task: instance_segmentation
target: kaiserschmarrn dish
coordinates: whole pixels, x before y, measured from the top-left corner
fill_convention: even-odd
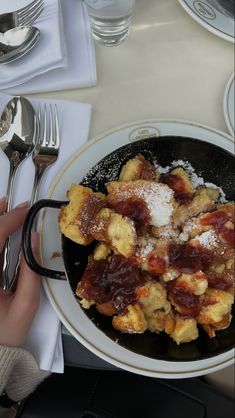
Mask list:
[[[92,191],[89,187],[73,184],[68,192],[69,204],[60,209],[59,224],[61,233],[78,244],[87,245],[94,241],[96,245],[82,277],[77,286],[76,294],[83,308],[88,309],[93,305],[102,314],[111,317],[113,327],[123,333],[143,333],[147,330],[154,333],[165,332],[178,344],[185,343],[197,339],[199,326],[211,337],[215,337],[217,331],[227,328],[230,324],[232,316],[231,312],[234,299],[234,202],[221,202],[219,189],[213,185],[209,187],[205,184],[195,185],[188,171],[179,165],[168,171],[160,170],[142,156],[138,155],[122,166],[118,181],[111,181],[106,184],[107,194]]]

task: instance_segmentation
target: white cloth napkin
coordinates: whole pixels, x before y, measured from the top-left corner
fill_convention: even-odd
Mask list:
[[[64,36],[67,48],[67,66],[64,68],[58,68],[38,76],[23,84],[10,89],[5,89],[4,92],[11,94],[27,94],[48,91],[52,91],[95,86],[97,82],[96,66],[95,49],[89,22],[89,18],[85,7],[82,0],[60,0],[63,17],[63,22]]]
[[[5,90],[22,84],[30,80],[34,77],[47,72],[56,68],[67,67],[67,62],[66,51],[63,34],[63,24],[60,4],[58,0],[44,0],[45,8],[33,25],[39,29],[41,34],[37,43],[33,49],[23,57],[16,61],[5,65],[0,65],[0,89]],[[19,1],[11,0],[10,5],[11,9],[18,9],[26,5],[24,0]],[[9,4],[6,0],[0,0],[0,10],[6,9],[6,3]]]
[[[61,142],[60,152],[57,162],[53,165],[45,172],[40,193],[40,198],[46,197],[48,191],[57,173],[67,160],[72,156],[74,152],[86,142],[88,138],[91,114],[91,105],[82,103],[58,100],[33,99],[29,98],[35,109],[37,109],[38,105],[46,102],[57,103],[59,115],[59,119]],[[42,288],[40,306],[35,319],[29,332],[25,346],[35,357],[41,369],[61,373],[63,372],[63,355],[61,337],[60,322]],[[30,200],[34,175],[34,166],[30,157],[20,165],[17,173],[14,186],[14,206],[23,201]],[[5,195],[9,170],[9,163],[3,152],[0,149],[0,197]],[[0,115],[10,97],[0,93]],[[14,245],[17,240],[13,239]]]

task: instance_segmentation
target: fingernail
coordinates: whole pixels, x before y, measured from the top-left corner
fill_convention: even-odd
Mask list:
[[[16,206],[16,208],[24,208],[29,207],[29,201],[24,201],[26,202],[23,202]]]

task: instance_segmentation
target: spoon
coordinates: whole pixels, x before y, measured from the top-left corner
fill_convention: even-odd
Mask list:
[[[33,108],[30,102],[25,97],[14,97],[7,104],[2,114],[0,121],[0,147],[5,154],[9,161],[10,167],[6,196],[7,202],[7,212],[11,210],[12,206],[13,189],[15,176],[18,168],[22,161],[30,154],[34,147],[36,138],[36,116]],[[5,247],[4,255],[3,274],[2,280],[4,282],[2,287],[8,289],[9,287],[10,244],[9,238]]]
[[[0,64],[6,64],[15,60],[21,57],[30,51],[34,47],[40,36],[40,32],[38,28],[31,26],[18,26],[7,31],[3,33],[0,32]]]

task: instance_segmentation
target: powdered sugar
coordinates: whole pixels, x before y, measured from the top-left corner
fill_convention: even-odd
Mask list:
[[[174,192],[166,185],[158,183],[152,183],[148,183],[145,187],[141,187],[136,190],[136,195],[144,200],[149,210],[151,219],[150,224],[157,227],[162,226],[169,224],[171,216],[173,211],[173,207],[172,200],[174,196]]]
[[[183,232],[186,234],[190,233],[193,230],[199,226],[199,222],[197,218],[191,218],[193,219],[189,219],[184,225],[183,228]]]
[[[169,166],[163,167],[161,166],[156,163],[154,163],[154,165],[157,170],[160,174],[165,174],[169,172],[172,168]]]
[[[183,243],[188,241],[189,237],[189,236],[186,232],[182,232],[181,234],[180,232],[179,238],[179,242]]]
[[[213,229],[211,229],[207,231],[202,233],[201,235],[195,237],[195,239],[199,241],[201,245],[209,249],[212,249],[218,246],[218,239],[216,234]]]
[[[179,234],[179,232],[176,228],[175,230],[171,224],[170,224],[163,227],[159,228],[154,232],[154,236],[155,236],[162,239],[177,239]]]
[[[225,194],[221,188],[213,183],[207,182],[205,182],[203,177],[196,173],[194,168],[192,166],[188,161],[178,160],[174,160],[176,161],[172,161],[171,165],[169,165],[165,167],[158,165],[155,161],[154,165],[160,174],[165,174],[177,167],[182,167],[188,174],[194,188],[203,187],[201,186],[213,188],[219,191],[220,195],[219,198],[219,202],[222,203],[228,202],[227,201]]]
[[[149,238],[144,246],[143,243],[138,249],[137,255],[138,254],[141,258],[145,259],[148,255],[149,254],[154,250],[155,246],[155,241],[154,243],[153,239]]]

